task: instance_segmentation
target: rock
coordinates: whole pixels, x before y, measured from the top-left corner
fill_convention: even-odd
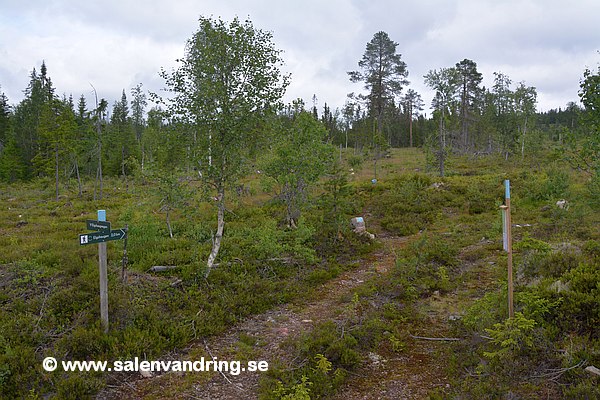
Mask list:
[[[368,356],[369,359],[373,365],[378,365],[385,361],[381,356],[375,353],[369,351]]]
[[[375,239],[375,235],[371,233],[369,233],[366,229],[365,222],[363,217],[355,217],[351,219],[351,226],[353,227],[353,231],[358,234],[362,236],[366,236],[370,239],[373,240]]]
[[[152,378],[153,376],[152,372],[151,371],[141,370],[140,371],[140,375],[144,378]]]
[[[568,210],[569,208],[569,202],[564,199],[562,199],[556,202],[556,206],[561,209]]]
[[[563,242],[553,245],[552,244],[552,249],[558,252],[565,253],[570,253],[575,255],[579,255],[582,253],[581,249],[577,246],[571,243],[567,242]]]
[[[585,371],[593,375],[600,376],[600,369],[594,366],[589,366],[585,368]]]
[[[351,224],[354,229],[354,232],[359,233],[366,231],[366,228],[365,223],[363,217],[355,217],[351,219]]]

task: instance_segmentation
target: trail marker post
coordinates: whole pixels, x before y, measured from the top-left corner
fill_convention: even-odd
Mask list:
[[[503,249],[507,251],[508,287],[508,310],[509,318],[514,318],[514,304],[513,295],[514,291],[513,282],[513,263],[512,244],[511,225],[512,227],[511,218],[510,195],[510,180],[504,180],[505,188],[505,204],[499,207],[502,209],[503,231]]]
[[[98,243],[99,265],[100,295],[100,309],[101,323],[105,333],[107,333],[109,325],[108,310],[108,288],[107,265],[107,241],[127,239],[127,227],[115,230],[111,230],[111,226],[110,222],[106,221],[106,210],[97,210],[97,220],[86,220],[86,228],[95,232],[83,234],[79,235],[79,241],[80,245],[84,245]]]
[[[107,266],[107,246],[106,242],[98,242],[99,266],[100,288],[100,305],[101,323],[105,333],[107,333],[109,328],[108,307],[108,289]],[[99,222],[106,222],[106,210],[98,210],[97,217]]]

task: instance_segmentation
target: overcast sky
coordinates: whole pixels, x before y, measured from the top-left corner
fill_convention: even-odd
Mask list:
[[[362,84],[349,82],[347,71],[355,70],[368,42],[377,31],[384,31],[398,44],[397,51],[408,66],[410,87],[421,93],[428,107],[433,94],[423,84],[423,77],[429,70],[452,66],[465,58],[475,61],[487,87],[492,86],[494,70],[507,74],[515,85],[521,81],[537,88],[539,110],[563,107],[570,101],[578,101],[579,81],[586,66],[595,69],[600,59],[600,0],[320,0],[232,0],[86,0],[0,0],[0,90],[7,95],[11,104],[19,103],[28,84],[30,72],[44,61],[58,94],[72,94],[76,100],[82,93],[92,100],[90,82],[112,106],[124,88],[129,98],[131,88],[140,82],[146,90],[158,91],[165,86],[157,72],[163,67],[168,70],[177,65],[175,60],[183,55],[185,42],[197,29],[199,15],[218,17],[228,21],[237,16],[242,20],[249,17],[256,28],[272,32],[275,46],[284,51],[284,72],[291,73],[291,82],[285,98],[286,103],[300,96],[311,107],[313,94],[317,95],[320,112],[325,101],[333,108],[343,106],[348,93],[362,91]]]

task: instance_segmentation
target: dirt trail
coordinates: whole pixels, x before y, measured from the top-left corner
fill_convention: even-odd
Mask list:
[[[235,360],[240,358],[240,337],[256,339],[248,354],[249,360],[267,360],[271,366],[276,361],[285,365],[289,361],[281,344],[289,338],[311,330],[317,322],[339,318],[343,308],[342,303],[347,302],[354,289],[376,274],[386,274],[395,264],[395,252],[406,244],[409,238],[403,237],[384,237],[379,239],[385,245],[359,266],[328,282],[318,289],[316,298],[301,307],[285,305],[248,319],[234,327],[224,334],[193,345],[187,349],[185,359],[199,359],[201,355],[215,357],[220,360]],[[392,359],[385,360],[372,353],[373,359],[368,359],[336,398],[343,399],[374,399],[401,398],[412,399],[423,398],[432,388],[446,384],[440,365],[436,362],[435,349],[440,344],[415,340],[408,344],[407,351]],[[137,375],[128,377],[129,381],[105,391],[99,398],[106,399],[118,398],[141,399],[257,399],[260,372],[249,372],[233,375],[214,373],[169,373],[144,379]],[[427,334],[435,334],[435,323]],[[179,353],[177,360],[183,358]]]

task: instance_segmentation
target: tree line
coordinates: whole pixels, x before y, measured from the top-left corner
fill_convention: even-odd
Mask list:
[[[570,102],[565,109],[537,113],[537,89],[520,80],[517,84],[503,72],[495,72],[493,84],[489,89],[482,85],[483,77],[475,61],[466,58],[453,65],[430,70],[422,79],[436,93],[431,105],[433,113],[428,117],[423,114],[424,103],[420,94],[409,87],[408,67],[397,50],[398,45],[383,31],[374,34],[358,64],[359,70],[348,72],[350,81],[363,84],[364,91],[350,94],[342,109],[333,110],[326,104],[319,111],[315,94],[310,112],[327,130],[325,142],[364,153],[370,151],[375,155],[387,147],[427,147],[435,157],[441,174],[444,170],[444,159],[451,153],[524,155],[539,139],[541,133],[552,140],[563,141],[567,131],[575,130],[581,117],[589,110]],[[197,91],[192,98],[168,105],[155,94],[150,94],[157,105],[148,110],[148,96],[140,83],[110,106],[106,99],[95,99],[95,104],[88,105],[83,94],[76,103],[71,96],[58,97],[44,62],[39,72],[33,69],[23,100],[13,107],[0,90],[0,181],[11,182],[42,176],[55,177],[57,196],[61,177],[77,179],[80,193],[82,176],[94,178],[97,198],[102,196],[102,176],[126,176],[152,165],[172,165],[173,160],[187,160],[187,168],[199,168],[194,160],[199,143],[212,135],[231,128],[206,119],[206,114],[228,111],[220,108],[218,96],[237,96],[229,92],[222,94],[210,92],[208,82],[194,88],[195,83],[183,81],[186,75],[192,74],[193,65],[183,65],[173,77],[166,71],[161,72],[168,88],[175,94],[178,90]],[[280,100],[290,77],[276,73],[282,85],[271,97],[261,100],[262,110],[243,104],[247,116],[257,115],[268,108],[280,117],[293,115],[295,110],[307,108],[302,100],[283,107]],[[236,81],[234,63],[259,61],[242,60],[241,56],[260,31],[248,26],[248,36],[237,43],[222,38],[224,48],[240,47],[237,58],[221,72],[231,82]],[[246,86],[232,89],[247,97],[256,93],[256,89],[275,76],[273,70],[266,77],[253,76]],[[279,56],[268,36],[261,44],[270,46],[271,62]],[[201,109],[203,115],[186,115],[182,107]],[[226,26],[224,22],[201,18],[201,24]],[[203,36],[188,42],[188,55],[192,56],[195,40],[207,41]],[[254,121],[244,129],[271,129]],[[207,66],[215,68],[216,58],[205,54]],[[263,144],[258,133],[254,151]],[[203,133],[188,128],[202,124]],[[239,123],[226,118],[218,123]],[[595,76],[592,70],[585,79]]]

